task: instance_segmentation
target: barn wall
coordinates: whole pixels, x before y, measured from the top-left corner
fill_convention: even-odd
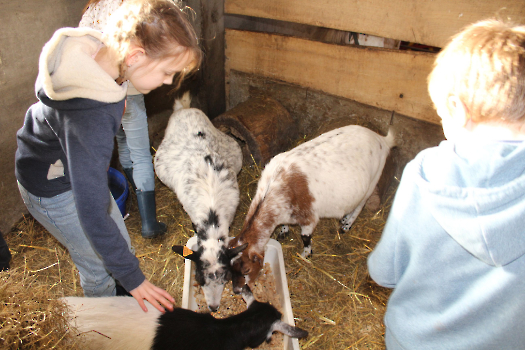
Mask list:
[[[435,112],[427,91],[426,79],[432,68],[435,53],[380,48],[351,45],[336,45],[317,40],[314,32],[308,38],[289,35],[290,31],[282,31],[280,28],[307,25],[314,28],[325,27],[330,29],[336,37],[350,31],[431,46],[437,50],[466,25],[493,16],[525,24],[525,3],[521,0],[462,0],[458,1],[444,0],[410,0],[332,1],[328,7],[322,0],[293,0],[285,2],[274,0],[262,0],[255,2],[247,2],[240,0],[225,0],[225,12],[227,16],[242,16],[246,18],[259,18],[276,21],[274,25],[267,25],[268,30],[249,31],[236,28],[226,29],[226,81],[227,85],[229,71],[234,70],[259,75],[273,80],[289,82],[310,89],[314,89],[432,123],[439,124],[440,120]],[[275,35],[280,32],[287,35]]]
[[[0,228],[1,232],[6,232],[21,216],[26,210],[18,191],[14,174],[14,156],[16,149],[16,131],[21,127],[25,113],[28,107],[36,101],[34,89],[34,83],[36,79],[38,58],[42,47],[56,29],[66,26],[77,26],[81,16],[81,11],[87,0],[28,0],[22,1],[0,0],[0,57],[0,155]]]
[[[521,0],[371,0],[364,1],[354,0],[333,0],[328,3],[324,0],[260,0],[256,1],[236,0],[225,0],[225,13],[274,19],[282,21],[308,24],[316,26],[369,34],[387,38],[403,40],[433,46],[442,47],[451,35],[455,34],[463,27],[471,23],[488,17],[497,16],[501,18],[509,18],[520,23],[525,22],[525,3]]]
[[[229,102],[232,108],[252,97],[264,96],[273,98],[282,104],[290,114],[297,129],[297,141],[301,138],[309,139],[323,132],[346,125],[353,124],[362,125],[383,135],[387,133],[391,121],[396,129],[396,137],[398,149],[398,176],[402,170],[403,166],[417,154],[422,149],[438,145],[444,138],[441,126],[436,124],[422,121],[389,111],[351,100],[328,94],[317,90],[307,89],[299,85],[268,79],[264,77],[232,70],[229,76],[230,93]]]
[[[485,18],[498,18],[525,24],[525,2],[521,0],[372,0],[368,1],[338,0],[327,3],[322,0],[261,0],[254,2],[239,0],[225,0],[226,29],[225,34],[225,62],[227,110],[255,95],[260,94],[272,96],[286,107],[295,119],[298,129],[306,137],[316,136],[318,130],[350,124],[366,125],[384,134],[391,122],[396,127],[399,150],[401,154],[400,169],[422,149],[436,145],[444,138],[438,117],[427,91],[427,80],[437,53],[453,35],[469,24]],[[424,50],[408,50],[393,46],[376,47],[348,44],[348,32],[372,35],[395,41],[402,41],[410,47],[416,46]]]
[[[226,52],[227,60],[226,71],[235,70],[260,75],[274,80],[290,82],[310,89],[314,89],[387,110],[393,110],[398,113],[438,124],[440,120],[435,111],[427,91],[426,80],[431,70],[435,55],[429,53],[386,49],[349,45],[338,45],[273,34],[249,32],[237,30],[226,30]]]

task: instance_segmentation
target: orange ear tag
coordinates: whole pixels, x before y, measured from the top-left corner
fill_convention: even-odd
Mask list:
[[[183,257],[185,257],[189,255],[193,254],[193,251],[187,247],[185,245],[183,248]]]

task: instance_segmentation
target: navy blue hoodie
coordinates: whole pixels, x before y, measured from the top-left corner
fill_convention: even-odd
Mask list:
[[[64,28],[57,31],[49,42],[44,46],[40,59],[39,74],[35,88],[39,101],[30,107],[26,115],[23,127],[17,133],[18,148],[15,155],[16,164],[15,173],[19,182],[33,195],[49,198],[71,190],[74,196],[79,218],[84,231],[114,277],[120,281],[126,290],[133,290],[141,284],[145,278],[139,267],[138,259],[131,253],[115,222],[109,217],[110,197],[107,173],[113,150],[115,135],[119,127],[124,110],[127,85],[117,85],[113,78],[99,67],[93,58],[101,47],[102,33],[88,28],[77,29]]]

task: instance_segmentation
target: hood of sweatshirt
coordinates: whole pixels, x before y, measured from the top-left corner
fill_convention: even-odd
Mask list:
[[[475,142],[455,143],[448,141],[443,141],[440,146],[430,150],[432,157],[426,157],[423,151],[416,163],[419,168],[417,180],[422,191],[423,202],[430,210],[433,216],[448,234],[476,258],[492,266],[504,266],[525,254],[525,142]]]
[[[80,98],[89,99],[105,103],[116,103],[125,98],[127,89],[127,82],[119,86],[112,77],[100,67],[94,58],[103,45],[103,33],[89,28],[63,28],[56,31],[52,37],[45,45],[42,50],[39,61],[39,74],[35,86],[36,93],[40,98],[44,93],[50,100],[62,101]]]

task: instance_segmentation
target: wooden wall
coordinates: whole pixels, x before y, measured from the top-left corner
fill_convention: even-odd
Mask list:
[[[349,45],[337,45],[272,34],[225,29],[225,74],[227,87],[230,70],[259,75],[274,80],[287,82],[328,93],[432,123],[439,123],[439,118],[435,112],[427,92],[426,79],[431,69],[435,54],[422,52],[360,47]],[[361,33],[433,46],[442,47],[450,37],[466,25],[482,19],[497,17],[525,24],[525,0],[383,0],[336,0],[327,2],[323,0],[260,0],[256,1],[236,0],[225,0],[223,11],[227,14],[258,17],[330,28]]]

